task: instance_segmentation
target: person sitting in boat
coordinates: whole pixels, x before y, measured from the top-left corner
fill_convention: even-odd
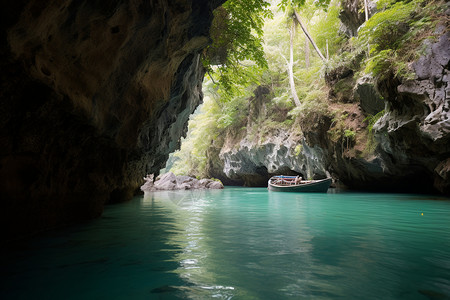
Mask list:
[[[297,175],[295,179],[295,184],[299,184],[301,182],[302,178],[302,177]]]

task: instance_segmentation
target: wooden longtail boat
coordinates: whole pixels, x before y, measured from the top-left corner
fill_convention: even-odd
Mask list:
[[[270,191],[291,192],[315,192],[326,193],[331,184],[332,180],[331,178],[328,178],[320,180],[302,180],[302,178],[298,176],[287,176],[282,175],[271,177],[268,182],[268,188]]]

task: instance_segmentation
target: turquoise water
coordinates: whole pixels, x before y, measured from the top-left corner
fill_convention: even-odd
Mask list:
[[[9,247],[2,257],[0,299],[342,299],[450,299],[450,201],[444,198],[417,195],[348,193],[304,194],[270,192],[262,188],[227,188],[219,191],[196,191],[158,192],[136,198],[130,202],[107,207],[102,218],[85,224],[46,234],[20,246]]]

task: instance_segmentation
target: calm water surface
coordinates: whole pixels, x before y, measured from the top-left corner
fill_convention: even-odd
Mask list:
[[[0,299],[288,299],[450,299],[450,203],[448,199],[430,196],[395,194],[336,193],[320,194],[294,194],[270,192],[262,188],[227,188],[220,191],[194,191],[158,192],[139,197],[130,202],[107,207],[102,218],[82,225],[46,234],[18,247],[10,248],[2,256]]]

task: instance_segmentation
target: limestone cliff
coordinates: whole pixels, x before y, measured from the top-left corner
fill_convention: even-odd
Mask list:
[[[407,183],[434,187],[444,193],[450,194],[450,175],[449,170],[450,148],[450,33],[448,32],[440,36],[437,42],[428,44],[426,50],[426,54],[413,64],[416,78],[396,84],[379,82],[379,90],[385,95],[386,103],[386,114],[375,124],[376,136],[379,143],[378,151],[382,160],[383,172],[388,173],[394,173],[413,178]]]
[[[2,202],[2,228],[9,234],[20,235],[99,215],[105,203],[128,200],[140,185],[145,174],[158,172],[166,161],[168,154],[178,147],[180,137],[185,133],[187,119],[202,99],[201,86],[204,72],[199,55],[208,44],[212,10],[221,4],[222,0],[180,0],[174,1],[160,0],[138,1],[117,0],[111,1],[32,1],[15,1],[1,10],[1,24],[0,73],[2,77],[0,95],[0,137],[2,147],[0,151],[0,190]]]
[[[438,192],[450,195],[450,78],[449,74],[450,58],[450,33],[443,31],[436,41],[425,44],[426,53],[412,65],[416,78],[412,80],[401,80],[393,75],[380,80],[367,75],[361,78],[354,78],[354,73],[351,69],[341,68],[329,71],[326,75],[326,80],[330,88],[328,107],[334,117],[332,121],[329,114],[324,114],[313,120],[304,120],[287,127],[278,122],[278,127],[264,130],[249,117],[247,122],[246,133],[240,136],[230,131],[219,154],[222,164],[224,176],[248,185],[265,185],[267,178],[274,174],[300,174],[304,177],[326,177],[330,171],[335,180],[351,188],[378,191]],[[272,117],[265,108],[265,100],[257,90],[254,98],[263,100],[249,99],[249,115],[263,120]],[[366,117],[378,113],[382,114],[369,135]],[[334,89],[348,84],[348,89],[340,88],[337,93]],[[258,128],[259,136],[254,137],[255,128]],[[344,129],[348,129],[348,136],[344,134]]]
[[[258,87],[254,92],[254,96],[249,101],[249,110],[245,132],[240,136],[232,131],[228,133],[222,142],[220,152],[216,159],[221,161],[222,174],[215,168],[213,173],[209,172],[212,177],[220,178],[225,183],[227,179],[246,186],[267,186],[267,181],[270,176],[278,174],[285,174],[300,175],[304,178],[323,178],[329,175],[325,167],[325,154],[323,149],[307,143],[298,123],[291,126],[283,126],[279,122],[275,128],[269,128],[265,120],[273,118],[273,111],[269,111],[267,104],[270,100],[270,90],[266,87]]]
[[[257,144],[247,139],[242,140],[236,149],[222,149],[221,157],[224,162],[224,172],[229,178],[237,180],[242,180],[245,186],[267,186],[267,179],[275,174],[300,175],[304,178],[323,178],[329,175],[326,170],[324,164],[324,152],[322,148],[309,146],[304,139],[298,140],[293,136],[288,133],[280,132],[269,138],[262,144]]]
[[[434,7],[439,17],[433,27],[422,28],[422,35],[414,42],[410,41],[401,46],[415,54],[404,61],[397,57],[391,59],[387,65],[379,65],[385,72],[382,77],[377,72],[365,74],[365,67],[367,62],[366,45],[355,52],[346,44],[340,51],[352,55],[341,55],[342,62],[326,65],[325,82],[328,89],[327,111],[314,114],[314,109],[309,109],[313,117],[301,116],[288,126],[283,126],[287,117],[272,121],[278,124],[261,129],[262,124],[253,124],[249,117],[246,134],[229,132],[220,153],[224,175],[249,185],[261,185],[272,173],[301,174],[305,177],[323,177],[329,172],[336,181],[350,188],[379,191],[438,192],[450,195],[450,97],[449,93],[450,39],[447,20],[450,13],[448,4],[441,2]],[[355,36],[364,21],[362,2],[347,0],[341,2],[341,18],[345,31],[349,36]],[[258,116],[261,120],[273,118],[273,114],[267,114],[264,101],[250,101],[249,115]],[[410,72],[407,77],[395,72],[389,63],[401,61]],[[405,22],[401,31],[412,26],[409,30],[414,31],[413,24]],[[369,2],[370,9],[369,16],[375,12],[374,4]],[[398,35],[386,43],[398,43]],[[257,103],[258,109],[251,109],[252,103]],[[219,164],[215,163],[213,168],[216,174]],[[260,135],[255,137],[255,130]],[[394,22],[393,27],[400,26]],[[429,38],[423,39],[425,33]]]
[[[366,144],[366,149],[357,149],[357,143],[352,143],[349,148],[339,146],[327,139],[318,142],[321,147],[335,153],[329,157],[329,165],[336,178],[351,188],[378,190],[392,190],[424,192],[439,192],[449,194],[450,181],[448,164],[450,155],[450,129],[449,110],[450,100],[449,91],[450,33],[441,32],[437,42],[425,44],[426,53],[411,66],[417,77],[413,80],[404,80],[391,76],[378,80],[366,76],[358,79],[350,96],[355,106],[359,105],[360,109],[356,114],[361,116],[374,115],[380,111],[384,114],[373,126],[371,145],[372,149],[367,152],[368,141],[358,141]]]

